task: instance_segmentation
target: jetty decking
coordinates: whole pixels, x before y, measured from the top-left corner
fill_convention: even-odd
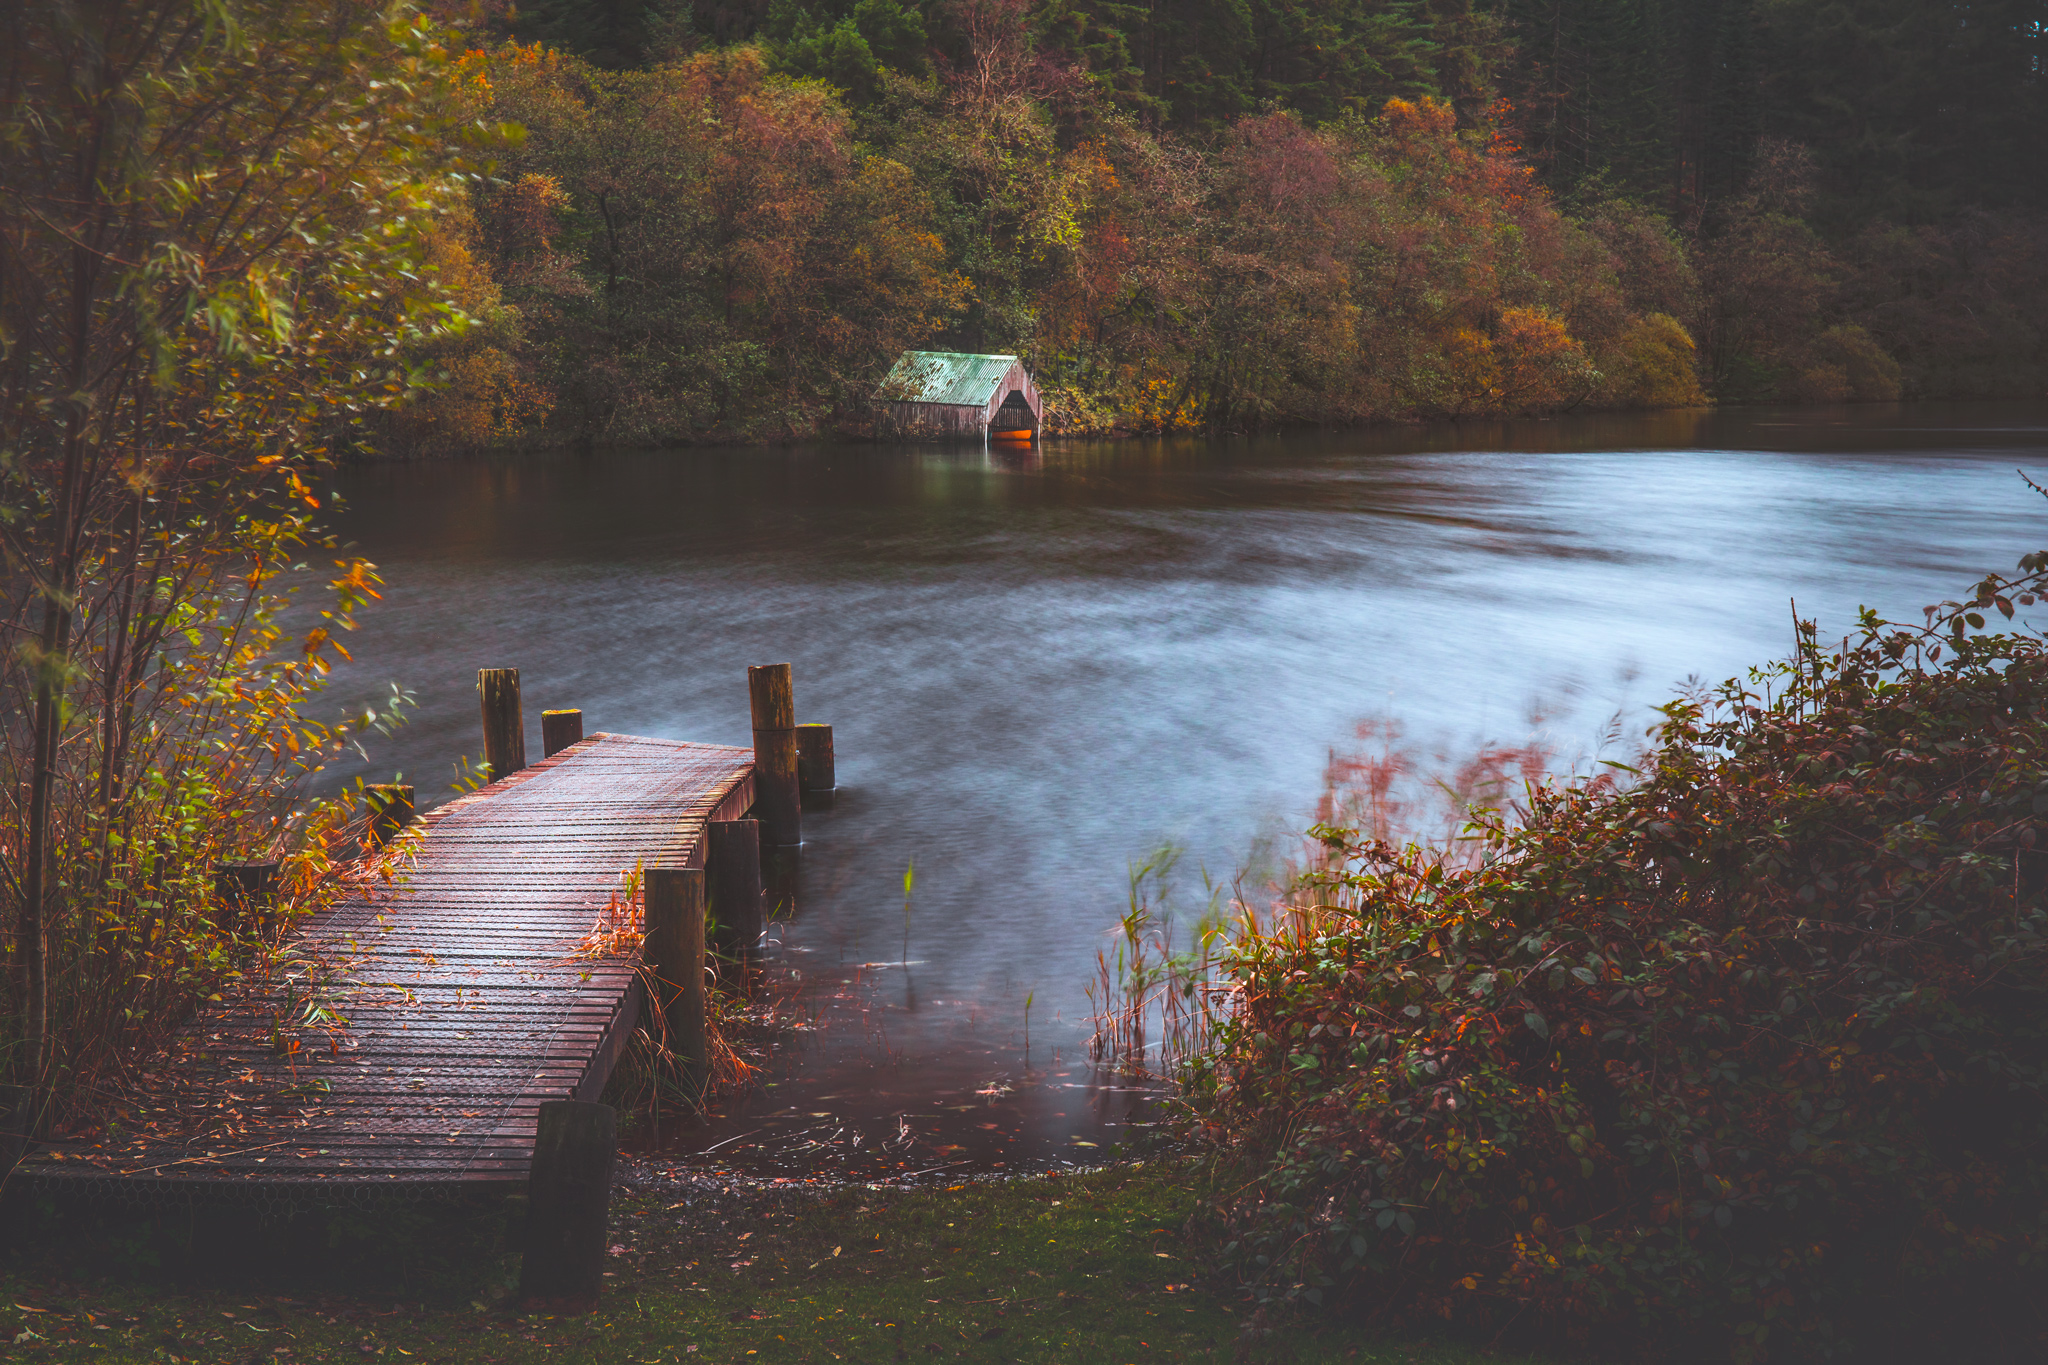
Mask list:
[[[182,1029],[169,1064],[142,1082],[125,1123],[94,1141],[51,1144],[25,1161],[16,1176],[65,1184],[114,1182],[136,1196],[206,1185],[214,1195],[340,1192],[335,1185],[451,1188],[528,1179],[538,1108],[545,1100],[595,1100],[634,1027],[639,999],[634,960],[578,953],[634,867],[702,868],[709,821],[738,819],[754,801],[754,750],[600,733],[427,814],[398,846],[388,881],[373,877],[315,918],[299,936],[289,972],[228,994]]]

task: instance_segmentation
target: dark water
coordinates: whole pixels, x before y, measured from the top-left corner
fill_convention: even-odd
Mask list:
[[[427,800],[479,746],[475,668],[520,667],[533,753],[543,706],[581,706],[589,729],[748,743],[746,665],[793,660],[800,719],[835,723],[841,796],[831,812],[811,812],[783,970],[801,973],[821,1023],[780,1056],[759,1094],[673,1142],[757,1169],[878,1171],[1088,1159],[1126,1136],[1136,1097],[1096,1085],[1085,1064],[1084,986],[1126,892],[1127,867],[1167,843],[1182,846],[1181,903],[1200,908],[1200,868],[1226,881],[1306,821],[1329,754],[1375,715],[1454,743],[1527,738],[1532,702],[1547,703],[1549,741],[1579,753],[1618,709],[1633,728],[1689,674],[1717,680],[1785,649],[1792,607],[1839,631],[1860,602],[1905,615],[2048,542],[2048,509],[2013,472],[2048,473],[2048,406],[1729,411],[1271,438],[1071,445],[1028,456],[881,447],[671,451],[464,461],[349,472],[343,528],[390,581],[385,602],[368,615],[334,699],[373,698],[392,679],[418,693],[418,719],[374,754],[373,779],[401,770]],[[905,968],[903,872],[916,866]]]

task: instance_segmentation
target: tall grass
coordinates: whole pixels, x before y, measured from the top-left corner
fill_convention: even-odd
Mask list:
[[[1132,1077],[1158,1079],[1169,1075],[1208,1039],[1211,1024],[1213,973],[1226,932],[1222,911],[1225,890],[1202,873],[1207,902],[1194,920],[1187,946],[1176,952],[1171,879],[1183,853],[1177,846],[1165,846],[1130,868],[1127,906],[1119,916],[1112,944],[1098,950],[1096,979],[1088,986],[1094,1030],[1089,1049],[1096,1064]]]

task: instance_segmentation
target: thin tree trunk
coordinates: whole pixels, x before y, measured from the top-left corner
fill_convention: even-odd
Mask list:
[[[82,413],[71,418],[59,497],[57,529],[49,575],[44,584],[44,616],[33,712],[34,746],[23,896],[16,937],[26,976],[25,1060],[27,1085],[40,1093],[48,1061],[47,937],[44,910],[49,823],[61,713],[60,682],[68,649],[71,620],[73,526],[85,443]]]
[[[118,785],[122,771],[128,718],[133,692],[128,680],[129,643],[140,566],[142,495],[132,496],[126,562],[105,672],[101,769],[98,798],[100,816],[98,885],[107,886],[120,822],[115,819]],[[113,908],[103,901],[99,907],[101,948],[108,956],[107,980],[117,982],[122,979],[123,936],[111,931],[108,922],[115,920]],[[121,804],[125,804],[125,791],[120,791]]]
[[[61,694],[69,648],[76,569],[76,532],[90,413],[85,404],[93,330],[93,298],[97,281],[97,255],[85,240],[74,239],[71,250],[68,384],[70,388],[62,470],[48,572],[43,584],[44,613],[33,708],[34,743],[23,896],[15,939],[26,977],[26,1007],[23,1028],[25,1081],[36,1094],[34,1112],[40,1117],[49,1061],[46,890],[50,816],[62,717]],[[76,189],[79,205],[95,204],[103,127],[96,119],[93,135],[77,162]]]

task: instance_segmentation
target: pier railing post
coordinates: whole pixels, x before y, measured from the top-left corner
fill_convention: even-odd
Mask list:
[[[520,1282],[520,1299],[531,1304],[557,1305],[587,1311],[595,1306],[601,1287],[607,1240],[608,1201],[617,1145],[616,1116],[612,1107],[590,1102],[550,1101],[540,1104],[536,1140],[529,1178],[529,1211]]]
[[[381,847],[402,832],[415,818],[415,789],[412,785],[390,784],[371,784],[365,788],[370,819],[368,844],[373,848]]]
[[[707,835],[707,872],[710,885],[710,908],[732,944],[743,954],[757,953],[764,926],[762,912],[763,889],[761,871],[759,824],[755,820],[709,821]]]
[[[519,673],[516,668],[479,669],[478,677],[485,755],[490,779],[496,781],[526,767]]]
[[[760,823],[760,842],[771,847],[801,844],[801,808],[797,744],[790,664],[749,667],[748,676],[755,749],[754,812]]]
[[[823,723],[807,723],[796,726],[800,788],[803,796],[827,796],[836,789],[836,774],[832,725]]]
[[[223,921],[237,928],[266,919],[274,900],[279,863],[275,861],[216,864],[214,870],[214,891]]]
[[[541,722],[544,758],[550,757],[583,739],[582,713],[580,709],[543,710]]]
[[[697,1091],[709,1075],[705,981],[705,873],[699,868],[648,868],[643,878],[643,962],[652,977],[653,1007],[664,1019],[667,1046],[684,1068],[686,1090]]]

